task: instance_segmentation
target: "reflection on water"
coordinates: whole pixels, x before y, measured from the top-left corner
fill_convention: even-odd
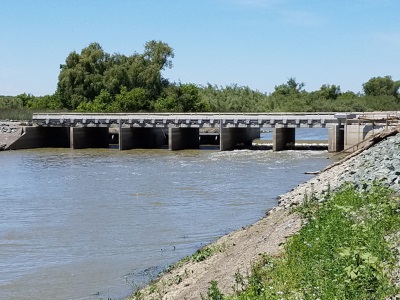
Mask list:
[[[248,150],[224,152],[206,150],[198,151],[134,150],[121,152],[113,149],[95,150],[40,149],[35,150],[4,152],[0,154],[0,169],[2,173],[0,191],[0,299],[91,299],[124,297],[132,291],[132,287],[143,282],[163,268],[192,253],[198,248],[224,234],[254,222],[264,215],[265,211],[276,205],[276,197],[309,178],[304,172],[319,170],[329,163],[327,152],[297,151],[273,152]]]

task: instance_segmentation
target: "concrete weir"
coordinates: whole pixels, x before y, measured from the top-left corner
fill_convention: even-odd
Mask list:
[[[221,151],[231,150],[252,145],[253,140],[260,138],[260,128],[273,128],[273,151],[292,149],[295,144],[295,128],[329,128],[328,135],[328,151],[336,152],[349,149],[378,130],[382,130],[391,126],[388,121],[399,120],[398,114],[393,117],[389,112],[372,115],[363,115],[347,113],[278,113],[260,114],[256,113],[236,114],[223,113],[219,114],[207,113],[173,113],[97,114],[84,113],[50,114],[33,114],[34,127],[26,127],[22,136],[10,149],[32,148],[39,147],[70,147],[74,149],[87,148],[109,147],[110,141],[109,137],[118,135],[118,139],[112,139],[112,143],[118,142],[120,150],[125,150],[139,148],[158,148],[167,146],[171,150],[196,149],[205,141],[212,139],[213,144],[218,143]],[[213,135],[203,137],[204,132]]]

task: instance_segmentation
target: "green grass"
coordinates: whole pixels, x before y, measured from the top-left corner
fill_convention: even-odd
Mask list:
[[[280,257],[273,257],[263,256],[257,264],[253,266],[244,291],[236,289],[234,296],[226,296],[222,299],[368,299],[385,299],[399,293],[399,289],[391,282],[390,275],[394,268],[397,260],[394,243],[400,243],[393,238],[400,228],[399,199],[388,189],[375,184],[370,192],[357,192],[353,186],[347,186],[322,203],[315,201],[308,201],[299,211],[305,213],[306,223],[300,231],[287,241],[284,254]],[[216,294],[221,299],[216,291],[218,287],[214,282],[210,289],[214,292],[208,296]]]
[[[225,245],[208,245],[196,251],[191,257],[191,258],[194,262],[198,262],[203,261],[210,257],[216,253],[225,251]]]
[[[6,120],[25,121],[31,121],[32,119],[32,115],[33,111],[29,109],[23,108],[19,108],[21,109],[0,109],[0,120]]]

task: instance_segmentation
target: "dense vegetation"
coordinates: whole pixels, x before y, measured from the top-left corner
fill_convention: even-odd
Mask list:
[[[347,299],[386,299],[399,293],[399,287],[396,287],[391,278],[396,270],[397,263],[396,252],[398,245],[397,233],[400,228],[399,201],[388,188],[376,185],[368,192],[359,192],[352,186],[347,186],[341,191],[331,196],[329,201],[322,203],[308,199],[299,211],[304,214],[307,224],[301,229],[299,233],[290,238],[285,247],[285,253],[280,257],[264,257],[252,269],[251,276],[247,278],[241,274],[235,274],[235,296],[225,296],[219,291],[217,282],[211,282],[206,299]]]
[[[92,43],[79,53],[73,51],[67,57],[64,64],[60,65],[57,88],[54,94],[38,97],[28,94],[23,94],[16,96],[0,96],[0,109],[3,115],[10,114],[14,111],[49,110],[58,111],[63,110],[89,112],[251,112],[267,112],[296,111],[307,112],[330,111],[355,111],[400,110],[400,81],[394,81],[391,76],[375,77],[363,84],[363,93],[343,92],[338,85],[325,84],[317,91],[307,92],[304,83],[297,82],[295,78],[289,78],[287,82],[275,87],[271,94],[253,90],[245,86],[232,85],[224,87],[210,84],[201,86],[190,83],[179,83],[171,82],[162,76],[162,71],[172,67],[173,49],[167,44],[160,41],[150,41],[145,44],[144,53],[135,53],[129,56],[106,53],[98,43]]]

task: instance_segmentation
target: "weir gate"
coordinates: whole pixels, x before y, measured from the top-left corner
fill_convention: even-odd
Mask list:
[[[39,113],[33,115],[33,126],[24,126],[21,138],[11,145],[10,149],[16,149],[46,147],[66,147],[74,149],[91,148],[108,148],[110,144],[109,135],[113,134],[118,137],[117,141],[119,150],[142,148],[156,148],[168,146],[169,150],[195,149],[200,147],[200,139],[208,137],[203,132],[209,129],[216,133],[208,135],[219,139],[219,146],[221,151],[236,149],[240,146],[251,146],[254,139],[260,138],[260,128],[273,128],[273,151],[279,151],[293,147],[295,140],[295,129],[301,127],[328,127],[328,151],[333,152],[343,151],[346,145],[347,136],[345,127],[358,118],[357,114],[341,113],[324,113],[314,114],[298,113],[264,114],[250,113],[246,114],[204,113],[183,114],[159,113],[150,114],[146,113],[123,114],[57,113]],[[355,130],[353,134],[360,136],[360,131]],[[363,132],[362,138],[366,136]]]

